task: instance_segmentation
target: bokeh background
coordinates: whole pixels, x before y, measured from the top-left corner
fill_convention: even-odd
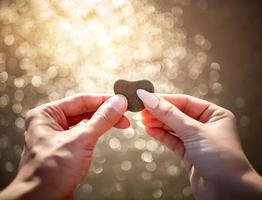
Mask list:
[[[99,7],[98,12],[87,17],[84,23],[88,24],[100,14],[99,23],[103,20],[103,16],[117,14],[128,19],[123,25],[128,25],[118,30],[118,34],[128,34],[119,36],[108,32],[113,43],[105,36],[97,37],[96,27],[88,36],[99,44],[90,43],[90,38],[80,38],[88,33],[77,30],[79,19],[75,18],[69,23],[69,31],[62,36],[56,29],[42,33],[48,26],[40,20],[47,20],[48,24],[63,22],[62,28],[66,28],[63,19],[87,12],[83,10],[75,10],[68,6],[67,1],[47,1],[55,4],[62,18],[47,12],[50,8],[43,1],[1,0],[0,5],[0,190],[8,185],[16,174],[23,142],[24,122],[23,117],[27,110],[39,104],[53,100],[79,92],[112,92],[112,83],[119,78],[135,79],[139,77],[149,79],[154,82],[157,92],[185,93],[211,100],[231,110],[236,114],[243,147],[249,159],[257,171],[262,175],[262,138],[260,130],[262,115],[262,94],[261,90],[262,66],[262,3],[258,0],[178,0],[132,1],[128,8],[125,1],[105,1],[108,8],[116,6],[116,11],[106,12],[99,0],[89,1],[94,3],[89,7]],[[100,139],[95,151],[92,166],[83,182],[76,191],[75,199],[193,199],[187,178],[183,169],[183,165],[175,154],[145,135],[139,121],[139,116],[129,113],[133,126],[125,131],[112,130]],[[72,16],[63,13],[63,9],[69,9]],[[72,44],[72,37],[81,37]],[[114,59],[104,65],[103,64],[109,57]],[[31,30],[33,23],[37,28]],[[42,45],[36,45],[42,42],[48,46]],[[103,65],[101,69],[95,65]],[[78,6],[85,1],[79,1]],[[131,32],[127,27],[131,25]],[[130,14],[130,5],[133,10]],[[112,24],[113,28],[119,25]],[[63,48],[58,49],[62,44]]]

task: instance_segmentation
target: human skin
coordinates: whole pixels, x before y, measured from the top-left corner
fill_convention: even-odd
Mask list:
[[[212,103],[193,97],[185,95],[160,95],[152,94],[144,90],[138,90],[137,93],[139,97],[143,102],[146,108],[142,113],[142,121],[145,126],[146,132],[178,154],[183,161],[190,181],[193,193],[197,200],[230,200],[234,199],[241,200],[262,199],[262,179],[253,168],[245,155],[241,146],[237,132],[235,116],[229,111]]]
[[[64,200],[73,198],[73,192],[85,175],[90,165],[94,147],[99,137],[110,128],[114,126],[118,128],[127,128],[130,124],[129,120],[124,116],[127,106],[127,101],[123,96],[119,95],[112,97],[101,95],[81,94],[40,106],[32,110],[27,114],[26,121],[25,146],[21,159],[20,168],[15,179],[0,195],[0,200],[35,199]],[[138,94],[146,107],[142,114],[142,121],[145,125],[146,132],[178,154],[184,162],[192,188],[193,193],[197,200],[236,199],[262,199],[262,180],[252,167],[245,155],[241,147],[236,128],[234,115],[229,111],[209,102],[185,95],[155,95],[139,89]],[[82,119],[89,119],[88,122]]]
[[[20,168],[18,174],[14,180],[5,190],[0,193],[0,200],[11,200],[22,199],[29,200],[33,199],[44,200],[58,200],[73,199],[73,192],[80,183],[86,174],[90,165],[94,147],[99,137],[109,129],[114,126],[117,128],[128,128],[131,122],[123,115],[127,108],[127,102],[125,96],[117,95],[111,98],[106,95],[100,95],[80,94],[75,96],[70,97],[38,107],[28,112],[26,119],[25,146],[21,157]],[[83,119],[89,119],[86,123]]]

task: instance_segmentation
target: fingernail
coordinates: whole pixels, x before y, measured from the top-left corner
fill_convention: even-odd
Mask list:
[[[155,109],[158,106],[159,102],[159,98],[154,95],[155,94],[150,93],[145,90],[141,89],[138,89],[137,92],[138,97],[142,100],[146,108],[147,107],[151,109]]]
[[[125,96],[121,95],[116,95],[114,96],[109,99],[108,98],[107,105],[113,108],[117,111],[118,111],[122,112],[126,110],[128,102],[127,104],[127,100]]]

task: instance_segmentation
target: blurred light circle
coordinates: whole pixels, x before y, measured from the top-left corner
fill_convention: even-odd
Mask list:
[[[55,78],[57,75],[58,74],[57,69],[55,66],[52,66],[48,68],[47,72],[47,76],[51,79]]]
[[[214,62],[212,64],[211,62],[210,68],[213,70],[217,70],[218,72],[221,68],[220,64],[215,62]]]
[[[42,78],[39,76],[33,76],[33,77],[31,82],[34,87],[39,87],[42,83]]]
[[[221,83],[215,82],[216,83],[212,84],[212,89],[215,94],[220,94],[222,91],[223,87]]]
[[[93,172],[96,174],[99,174],[103,172],[103,167],[101,166],[96,166],[93,168]]]
[[[22,112],[22,105],[19,103],[15,103],[14,105],[13,103],[12,109],[14,113],[18,113],[17,114]]]
[[[2,107],[2,108],[8,105],[10,100],[9,96],[7,94],[3,94],[0,98],[0,107]]]
[[[142,160],[146,162],[148,162],[148,163],[153,161],[153,157],[151,152],[146,151],[142,153],[141,156]]]
[[[4,43],[8,46],[10,46],[14,44],[15,39],[13,35],[7,35],[4,39]]]
[[[170,166],[168,166],[167,171],[168,174],[172,176],[178,176],[180,174],[180,170],[179,167],[172,165]]]
[[[5,82],[7,81],[8,77],[8,73],[6,72],[1,72],[0,75],[0,82],[4,83]]]
[[[146,169],[151,172],[155,171],[157,167],[157,164],[153,161],[151,162],[146,164]]]
[[[15,100],[20,102],[21,101],[24,99],[24,94],[23,90],[16,90],[14,94]]]
[[[143,139],[140,138],[136,139],[134,144],[135,148],[139,149],[140,150],[144,149],[146,146],[146,141]]]
[[[129,171],[132,167],[132,163],[128,160],[126,160],[122,162],[121,165],[121,169],[124,171]]]
[[[8,137],[5,135],[1,135],[0,138],[0,149],[4,149],[9,147],[10,145],[10,143]]]
[[[141,178],[146,181],[148,181],[152,179],[152,174],[150,172],[144,171],[141,173]]]
[[[182,192],[184,196],[190,196],[192,193],[191,187],[189,186],[185,186],[187,187],[184,187]]]
[[[112,149],[118,151],[121,149],[121,143],[119,139],[114,137],[109,140],[109,145],[111,148]]]
[[[20,129],[23,129],[25,126],[25,120],[23,118],[19,117],[17,118],[16,118],[15,122],[15,126]]]
[[[152,152],[157,150],[158,146],[158,143],[154,140],[150,140],[146,142],[146,146],[147,150],[152,151]]]
[[[5,170],[8,172],[13,172],[15,168],[14,165],[11,161],[9,161],[5,162],[5,163],[4,167],[5,165]]]
[[[152,194],[153,197],[159,199],[157,198],[161,198],[161,197],[163,193],[164,192],[160,189],[156,189],[158,190],[155,190]]]
[[[82,187],[82,191],[85,193],[91,193],[93,190],[93,186],[89,184],[85,183],[87,184],[83,184]]]
[[[240,125],[243,127],[247,127],[249,125],[249,121],[250,121],[248,117],[248,116],[243,115],[242,117],[241,115],[240,121]]]
[[[17,88],[21,88],[25,86],[25,79],[21,77],[17,78],[14,79],[14,84]]]
[[[123,134],[126,138],[131,139],[133,136],[134,138],[135,132],[133,128],[128,128],[124,130],[123,133]]]
[[[235,100],[235,104],[237,108],[243,108],[245,105],[245,101],[243,97],[237,97]]]

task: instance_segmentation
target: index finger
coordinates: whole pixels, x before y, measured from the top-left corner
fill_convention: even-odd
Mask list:
[[[220,107],[215,104],[202,99],[197,98],[192,96],[186,95],[174,94],[168,95],[170,94],[156,94],[168,101],[179,109],[187,115],[194,119],[196,119],[202,121],[201,118],[205,118],[205,116],[209,115]]]
[[[65,116],[68,117],[72,117],[80,115],[85,113],[94,112],[112,95],[104,94],[95,94],[85,93],[81,93],[76,95],[75,95],[58,100],[57,101],[46,104],[45,106],[50,107],[56,107],[62,110]]]

